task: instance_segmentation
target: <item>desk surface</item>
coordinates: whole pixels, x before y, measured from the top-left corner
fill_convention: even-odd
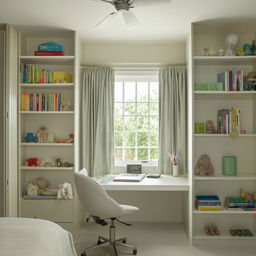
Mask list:
[[[104,183],[100,183],[101,186],[107,191],[187,191],[189,190],[189,186],[187,177],[175,177],[167,175],[161,175],[161,177],[159,178],[149,178],[145,177],[142,181],[138,182],[115,182],[111,180],[111,181]]]

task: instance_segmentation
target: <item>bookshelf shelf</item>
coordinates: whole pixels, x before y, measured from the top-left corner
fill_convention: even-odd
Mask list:
[[[227,137],[231,138],[244,137],[256,137],[256,134],[241,134],[237,136],[231,136],[228,134],[194,134],[194,137]]]
[[[255,240],[256,238],[256,236],[255,235],[251,237],[245,237],[231,236],[228,232],[224,232],[220,231],[221,235],[219,236],[209,236],[202,232],[197,232],[193,239],[198,240]],[[255,234],[255,232],[252,233]]]
[[[59,115],[70,114],[74,114],[74,111],[20,111],[20,114],[52,114]]]
[[[72,64],[75,58],[74,56],[20,56],[20,60],[22,63],[29,64]]]
[[[231,176],[217,175],[215,176],[210,177],[200,176],[196,176],[195,175],[194,180],[199,181],[256,181],[256,175],[245,175]]]
[[[25,166],[21,166],[20,169],[24,171],[73,171],[74,169],[74,167],[33,167]]]
[[[44,146],[49,147],[47,146],[52,146],[56,147],[54,146],[60,147],[58,146],[65,147],[71,147],[75,144],[71,143],[21,143],[21,146],[35,146],[39,147]]]
[[[67,88],[72,88],[74,87],[74,83],[58,83],[60,84],[56,83],[42,84],[37,83],[39,84],[28,84],[20,83],[20,87],[23,88],[40,89],[50,89]]]
[[[256,91],[194,91],[194,94],[197,95],[231,95],[233,96],[238,95],[255,95],[256,93]]]
[[[194,210],[193,213],[196,214],[231,214],[248,215],[255,215],[256,213],[256,211],[250,211],[236,210],[232,210],[222,209],[224,210],[216,211],[204,211]]]

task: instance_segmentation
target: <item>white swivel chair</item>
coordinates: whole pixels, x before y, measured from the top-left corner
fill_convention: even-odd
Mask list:
[[[82,169],[81,171],[75,173],[75,184],[78,196],[82,204],[88,212],[91,218],[98,224],[107,225],[106,219],[111,221],[109,232],[109,238],[99,236],[98,240],[97,245],[91,247],[85,250],[81,256],[86,256],[87,251],[97,248],[107,246],[112,246],[114,249],[115,255],[118,256],[117,250],[117,246],[124,246],[132,249],[133,256],[137,254],[137,250],[135,246],[130,245],[126,244],[127,238],[115,239],[115,221],[118,221],[124,224],[131,225],[118,220],[121,217],[130,215],[138,211],[137,207],[126,205],[121,205],[108,196],[104,189],[94,180],[87,175],[86,169]]]

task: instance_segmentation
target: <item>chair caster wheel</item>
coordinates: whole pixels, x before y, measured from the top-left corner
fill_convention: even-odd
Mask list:
[[[97,245],[103,244],[102,243],[99,239],[97,242]]]
[[[86,253],[82,253],[81,256],[86,256]]]
[[[124,240],[122,241],[125,245],[127,241],[127,239],[124,239]]]
[[[133,249],[133,255],[137,255],[137,249]]]

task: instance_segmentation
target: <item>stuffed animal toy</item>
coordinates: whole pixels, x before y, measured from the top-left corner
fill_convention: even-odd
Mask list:
[[[56,197],[57,193],[57,189],[50,188],[49,185],[50,185],[49,181],[42,177],[37,178],[36,180],[32,181],[32,184],[38,188],[38,195],[46,196],[55,195]]]
[[[54,167],[55,166],[54,162],[50,159],[48,158],[44,158],[40,160],[40,166],[43,167]]]
[[[37,158],[30,158],[25,160],[26,164],[26,166],[31,166],[38,167],[39,165],[39,159]]]
[[[32,142],[37,143],[38,141],[38,137],[34,135],[32,134],[34,133],[25,133],[24,136],[24,142],[28,143]]]
[[[213,176],[214,174],[214,168],[211,162],[210,158],[206,153],[199,158],[195,167],[195,175],[202,176]]]
[[[27,191],[27,195],[32,196],[37,196],[38,194],[38,186],[33,184],[34,183],[29,183],[26,190]]]
[[[58,187],[57,195],[57,199],[73,199],[73,196],[71,184],[67,183],[63,183],[65,184],[60,184]]]

